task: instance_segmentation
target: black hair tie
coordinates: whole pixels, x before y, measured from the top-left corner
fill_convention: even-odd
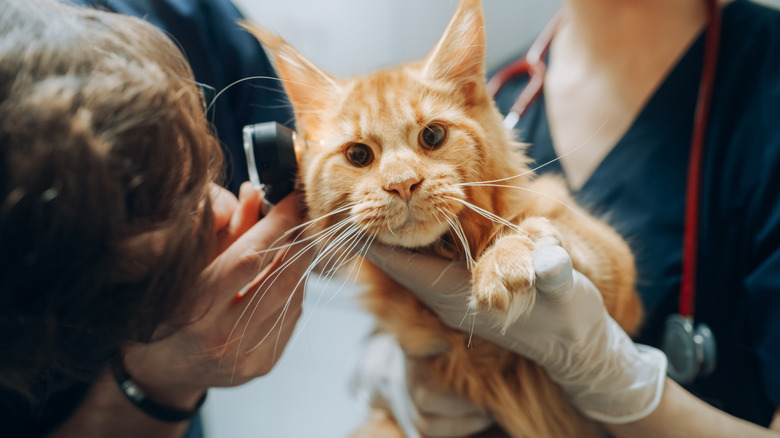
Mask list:
[[[113,360],[113,373],[118,386],[121,392],[138,408],[146,414],[153,418],[164,422],[175,423],[191,419],[196,415],[206,399],[207,391],[203,394],[192,409],[188,410],[181,410],[160,404],[147,397],[145,393],[133,380],[125,368],[121,359]]]

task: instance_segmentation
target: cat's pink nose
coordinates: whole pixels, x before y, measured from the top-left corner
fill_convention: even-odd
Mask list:
[[[391,194],[399,196],[403,201],[407,202],[411,199],[412,193],[415,190],[421,185],[422,180],[418,178],[411,178],[404,181],[390,184],[384,187],[384,190]]]

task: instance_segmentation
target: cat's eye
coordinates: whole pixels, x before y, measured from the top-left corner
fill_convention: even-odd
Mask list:
[[[447,131],[446,127],[438,123],[434,123],[424,127],[420,132],[418,142],[423,149],[432,150],[437,149],[443,145],[447,138]]]
[[[373,151],[368,145],[360,143],[353,143],[348,145],[344,151],[345,157],[349,163],[357,167],[366,167],[373,161],[374,157]]]

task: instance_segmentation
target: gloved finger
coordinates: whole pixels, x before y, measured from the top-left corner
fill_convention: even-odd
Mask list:
[[[465,438],[488,429],[493,423],[492,419],[483,415],[463,416],[458,417],[452,416],[443,416],[425,415],[421,413],[419,417],[415,419],[415,424],[422,435],[428,438]]]
[[[469,288],[471,280],[471,273],[459,263],[440,257],[426,255],[399,248],[395,248],[379,243],[373,243],[364,256],[369,260],[387,273],[403,286],[415,292],[423,298],[432,298],[436,295],[462,295],[464,287]]]
[[[567,251],[558,245],[541,245],[536,248],[534,254],[534,267],[536,278],[536,286],[538,291],[542,293],[544,297],[556,299],[564,299],[572,294],[573,290],[573,270],[571,258]]]
[[[489,416],[483,408],[475,405],[464,398],[448,392],[434,389],[422,382],[418,381],[417,386],[410,388],[412,399],[420,412],[426,414],[433,416],[439,416],[446,415],[455,417],[466,416],[484,416],[489,418]]]
[[[372,336],[366,345],[351,378],[350,385],[353,392],[360,398],[367,399],[372,407],[389,411],[397,424],[407,438],[421,438],[412,419],[418,416],[407,390],[406,381],[406,366],[403,352],[395,339],[390,334],[380,333]]]
[[[451,391],[442,389],[434,385],[429,368],[425,365],[427,361],[408,357],[406,357],[406,377],[408,389],[412,400],[419,411],[432,416],[442,415],[456,417],[462,416],[479,415],[489,416],[485,409],[472,403],[465,398],[458,395]]]
[[[411,411],[414,416],[414,425],[425,437],[467,437],[490,427],[493,423],[492,417],[484,408],[475,404],[451,391],[440,388],[434,385],[430,373],[430,369],[425,366],[425,361],[406,357],[406,374],[408,391],[415,409]]]

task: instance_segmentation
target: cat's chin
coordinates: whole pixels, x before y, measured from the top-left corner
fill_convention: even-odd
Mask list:
[[[395,246],[399,246],[411,249],[425,247],[437,241],[442,234],[448,230],[447,226],[436,223],[432,224],[428,223],[424,228],[419,226],[397,231],[396,230],[379,233],[376,239],[385,244]]]

